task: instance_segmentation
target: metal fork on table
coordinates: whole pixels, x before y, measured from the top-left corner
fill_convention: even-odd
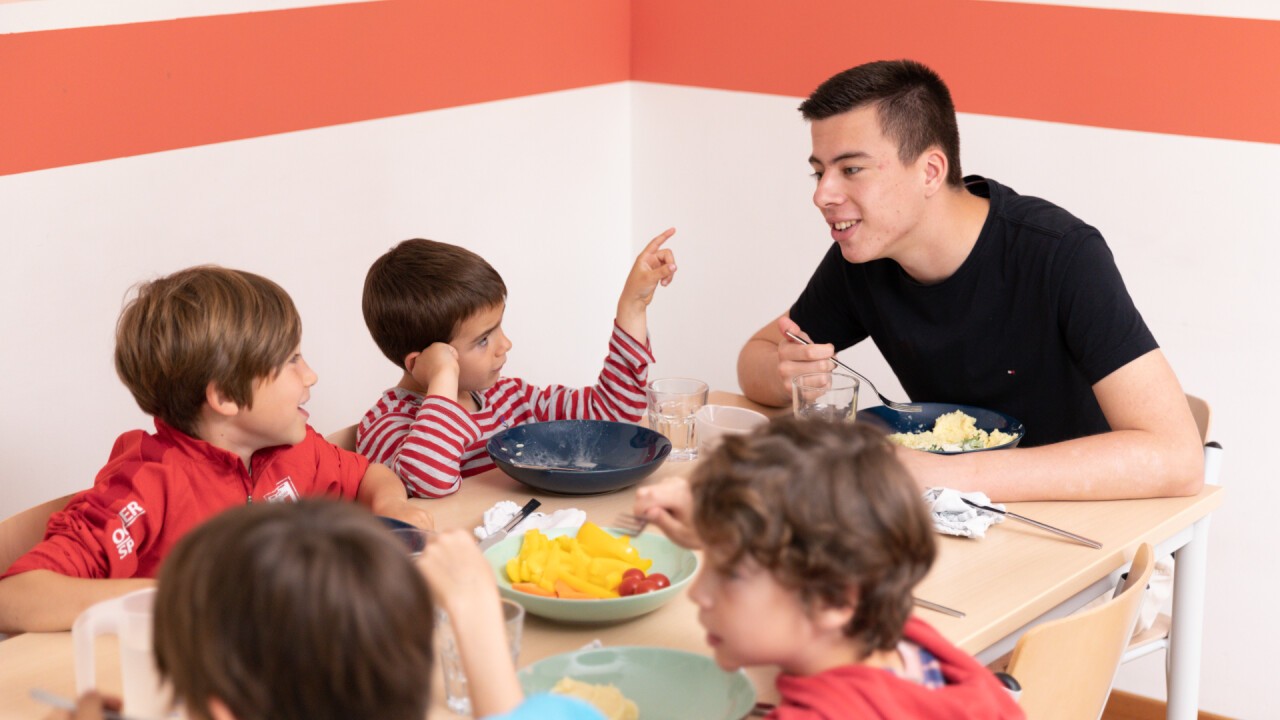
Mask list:
[[[885,405],[897,411],[913,413],[921,411],[921,406],[908,403],[903,403],[891,400],[881,394],[870,380],[833,356],[831,360],[838,366],[851,373],[866,383]],[[784,334],[795,341],[808,346],[812,343],[788,331]]]

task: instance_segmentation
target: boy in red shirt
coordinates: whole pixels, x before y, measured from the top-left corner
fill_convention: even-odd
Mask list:
[[[913,614],[912,588],[924,577],[937,554],[932,524],[917,489],[882,434],[863,425],[785,418],[778,419],[747,436],[730,436],[695,470],[691,484],[679,479],[638,490],[636,509],[680,543],[705,547],[705,565],[689,591],[718,663],[728,671],[744,666],[777,665],[780,704],[769,717],[778,720],[843,720],[847,718],[998,720],[1024,717],[1020,709],[991,673]]]
[[[507,289],[501,277],[483,258],[463,248],[425,239],[404,240],[375,261],[367,274],[362,303],[365,320],[379,349],[403,373],[397,385],[384,392],[357,427],[357,449],[371,460],[392,467],[412,496],[434,498],[457,492],[462,479],[495,467],[485,448],[489,437],[505,428],[525,423],[562,419],[598,419],[629,422],[637,421],[646,409],[645,387],[651,356],[647,326],[647,307],[658,285],[668,285],[676,272],[674,255],[661,245],[676,231],[670,229],[652,239],[636,260],[619,297],[609,351],[596,385],[587,388],[537,387],[518,378],[499,376],[512,346],[502,327]]]
[[[123,310],[117,325],[115,360],[117,372],[142,409],[155,417],[155,433],[133,430],[120,436],[92,488],[75,496],[63,511],[51,515],[44,540],[14,563],[0,580],[0,631],[51,631],[68,629],[79,612],[95,602],[151,584],[165,555],[188,530],[224,509],[247,503],[296,501],[301,496],[326,495],[357,500],[377,513],[431,528],[431,515],[409,504],[403,487],[388,469],[330,444],[308,426],[305,405],[318,378],[300,354],[301,322],[290,298],[274,281],[246,272],[204,265],[143,284]]]

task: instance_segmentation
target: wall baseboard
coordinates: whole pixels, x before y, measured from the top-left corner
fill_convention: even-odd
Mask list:
[[[1158,700],[1120,691],[1113,691],[1100,720],[1163,720],[1166,715],[1166,703]],[[1198,714],[1199,720],[1232,720],[1225,716],[1206,712],[1202,710]]]

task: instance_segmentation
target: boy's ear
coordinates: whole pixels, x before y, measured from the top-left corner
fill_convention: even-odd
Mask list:
[[[213,411],[219,415],[229,417],[238,414],[240,407],[235,402],[222,392],[220,388],[212,381],[206,386],[206,403]]]
[[[416,363],[416,359],[421,355],[421,351],[415,351],[409,353],[404,356],[402,365],[405,371],[411,374]]]
[[[214,720],[237,720],[235,716],[223,702],[215,697],[209,699],[209,716]]]
[[[851,588],[848,592],[846,602],[841,605],[837,606],[819,602],[813,614],[813,620],[821,629],[841,632],[851,622],[856,612],[858,601],[858,592],[856,588]]]

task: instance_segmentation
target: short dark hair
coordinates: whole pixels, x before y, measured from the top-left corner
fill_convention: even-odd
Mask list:
[[[864,425],[780,417],[746,435],[728,436],[693,473],[694,525],[709,554],[729,568],[748,557],[773,575],[782,586],[797,591],[807,607],[848,607],[851,591],[856,591],[856,608],[845,634],[855,639],[864,653],[894,648],[901,639],[904,625],[912,610],[912,589],[924,577],[937,555],[932,523],[921,494],[882,433]]]
[[[276,375],[301,342],[301,321],[291,298],[279,285],[264,277],[248,272],[214,266],[196,266],[136,286],[136,296],[125,304],[117,323],[114,359],[117,373],[142,410],[193,436],[210,381],[239,406],[251,407],[256,382]]]
[[[362,304],[365,321],[375,342],[384,355],[398,367],[404,368],[404,358],[437,342],[448,342],[465,320],[477,313],[502,303],[506,297],[506,288],[500,275],[480,256],[464,248],[426,239],[411,239],[401,242],[375,261],[366,275]]]
[[[195,720],[210,720],[209,701],[217,698],[240,720],[346,720],[353,717],[386,720],[421,720],[427,712],[432,664],[433,609],[425,582],[403,548],[368,512],[352,504],[313,499],[295,503],[243,505],[216,516],[184,537],[162,565],[155,604],[153,642],[158,672],[171,682],[176,699]]]
[[[869,105],[875,105],[882,133],[898,143],[900,161],[906,164],[914,161],[931,146],[939,146],[948,159],[947,183],[955,188],[963,187],[960,159],[960,143],[955,108],[948,87],[935,72],[919,62],[904,59],[866,63],[841,72],[822,83],[798,108],[807,121],[821,120]]]

